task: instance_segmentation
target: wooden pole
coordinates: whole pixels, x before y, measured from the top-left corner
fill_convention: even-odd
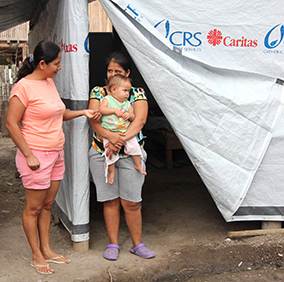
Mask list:
[[[275,234],[284,233],[284,229],[280,228],[281,229],[264,229],[254,230],[238,231],[234,231],[228,232],[228,237],[231,238],[246,237],[253,236],[264,235],[271,234]]]
[[[89,249],[89,240],[81,242],[73,242],[73,247],[74,251],[83,253],[88,251]]]

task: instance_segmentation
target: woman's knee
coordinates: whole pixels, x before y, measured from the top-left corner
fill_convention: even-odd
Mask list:
[[[120,198],[116,198],[118,199],[115,199],[104,202],[104,207],[107,208],[116,208],[120,206]]]
[[[121,202],[122,205],[124,210],[127,212],[129,212],[133,211],[133,212],[137,211],[141,209],[141,202],[133,202],[127,201],[122,199]]]
[[[50,211],[54,202],[54,200],[51,200],[46,202],[43,204],[42,210],[43,209]]]
[[[24,209],[24,215],[34,217],[38,217],[42,209],[42,205],[35,206],[31,207],[26,205]]]

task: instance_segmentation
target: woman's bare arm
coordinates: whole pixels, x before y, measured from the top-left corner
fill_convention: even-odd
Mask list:
[[[125,140],[127,140],[137,135],[146,123],[148,114],[148,104],[147,100],[137,100],[139,101],[135,101],[133,106],[135,115],[135,119],[132,121],[127,130],[125,136]]]
[[[28,166],[33,170],[35,170],[39,168],[40,164],[38,160],[33,154],[27,144],[20,130],[19,125],[26,108],[25,107],[16,95],[10,99],[7,117],[6,122],[6,127],[8,130],[13,141],[26,158]]]
[[[90,119],[100,119],[98,110],[96,111],[88,109],[83,109],[85,110],[76,110],[78,111],[70,110],[65,110],[63,117],[64,122],[65,121],[73,119],[84,115]]]

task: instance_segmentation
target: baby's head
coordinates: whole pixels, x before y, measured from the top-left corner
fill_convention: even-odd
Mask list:
[[[107,87],[108,85],[109,94],[119,101],[122,102],[128,99],[131,88],[132,87],[131,80],[130,78],[119,74],[118,74],[109,78]]]

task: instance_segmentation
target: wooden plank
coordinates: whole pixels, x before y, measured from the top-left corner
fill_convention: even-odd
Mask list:
[[[9,102],[6,100],[7,101],[2,101],[1,108],[1,126],[0,130],[2,134],[2,137],[8,137],[10,136],[8,131],[6,127],[6,119],[8,111]]]
[[[25,39],[26,42],[28,39],[29,26],[29,22],[25,22],[25,23],[19,25],[11,28],[7,30],[0,33],[0,39],[3,38],[8,38],[11,40],[18,38]]]
[[[148,138],[153,140],[164,146],[168,145],[167,144],[166,138],[163,135],[159,134],[155,131],[143,130],[143,134]]]
[[[181,149],[183,148],[180,142],[176,136],[175,134],[170,136],[169,135],[165,138],[167,138],[167,148],[172,149]]]
[[[166,130],[160,129],[162,130],[145,130],[147,129],[143,130],[144,135],[150,139],[155,140],[153,141],[157,142],[165,147],[166,162],[168,170],[173,168],[173,161],[172,150],[177,149],[183,149],[183,148],[180,142],[174,132],[170,132]]]
[[[95,1],[88,4],[89,20],[89,32],[112,32],[112,24],[104,10],[99,1]]]
[[[282,221],[263,221],[262,224],[262,229],[278,229],[282,227]]]
[[[261,229],[255,230],[237,231],[232,231],[228,232],[228,237],[231,238],[237,238],[242,237],[255,236],[262,235],[275,234],[284,233],[284,229],[282,228],[278,228],[280,229]]]
[[[6,48],[7,50],[7,48],[11,49],[10,43],[6,41],[1,41],[0,39],[0,48],[3,48],[1,49]],[[23,43],[18,43],[18,48],[20,48],[24,47],[27,43],[28,42],[21,42]]]

